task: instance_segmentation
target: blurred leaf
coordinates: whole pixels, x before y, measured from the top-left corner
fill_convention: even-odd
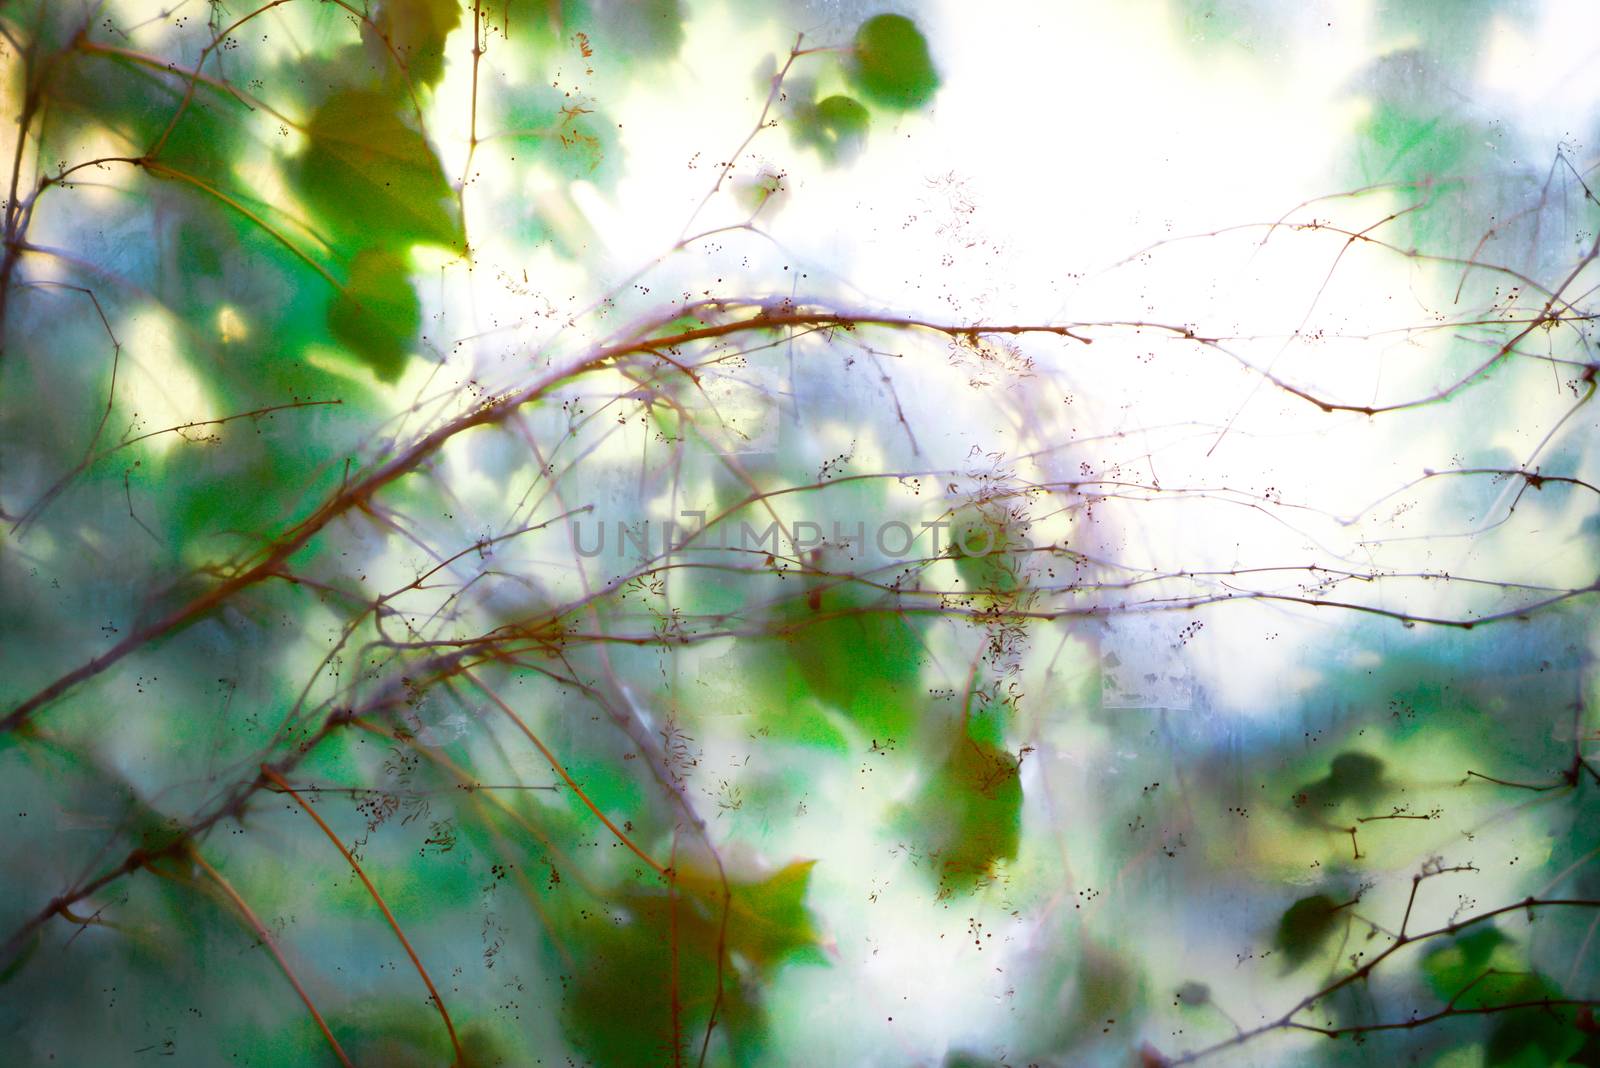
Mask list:
[[[85,137],[103,136],[108,131],[132,153],[160,151],[154,156],[175,170],[202,179],[214,187],[228,187],[248,127],[243,120],[248,113],[237,100],[202,83],[185,105],[185,85],[168,73],[120,56],[68,50],[45,68],[42,91],[54,105],[46,128],[47,150],[60,155],[42,159],[75,157]]]
[[[306,129],[311,142],[294,174],[300,191],[331,229],[367,244],[430,243],[452,248],[463,247],[465,240],[453,195],[437,157],[422,135],[401,119],[397,103],[381,93],[364,90],[343,90],[333,95],[315,111]]]
[[[566,1006],[572,1034],[582,1052],[605,1068],[674,1063],[673,1042],[693,1061],[714,1008],[718,1015],[716,1033],[735,1046],[755,1042],[763,1015],[757,996],[759,979],[787,960],[804,959],[818,940],[803,901],[812,863],[797,861],[762,879],[730,879],[726,928],[723,923],[721,878],[714,872],[680,865],[676,898],[665,889],[629,891],[620,897],[618,918],[592,918],[578,934],[582,939],[577,977]]]
[[[1418,188],[1412,199],[1422,199],[1422,206],[1399,221],[1418,243],[1431,242],[1459,227],[1463,214],[1491,210],[1473,189],[1477,179],[1502,167],[1494,144],[1501,134],[1495,124],[1483,122],[1461,107],[1437,55],[1419,46],[1390,52],[1375,62],[1362,81],[1373,99],[1370,116],[1359,131],[1356,165],[1358,177],[1365,182],[1414,182]],[[1431,20],[1437,24],[1467,24],[1453,14],[1449,19]]]
[[[369,47],[380,54],[378,58],[392,63],[396,58],[402,63],[413,82],[430,85],[439,79],[443,71],[443,58],[446,39],[461,21],[461,8],[457,0],[383,0],[372,16],[372,25],[363,24],[362,31]]]
[[[941,1068],[1000,1068],[1002,1062],[980,1054],[966,1050],[956,1049],[948,1052],[943,1060]]]
[[[930,57],[926,40],[913,21],[901,15],[882,14],[866,20],[856,34],[850,71],[852,81],[867,98],[883,106],[900,109],[920,108],[931,99],[940,82]]]
[[[825,161],[832,163],[847,161],[858,152],[865,140],[870,124],[870,113],[859,101],[847,95],[837,94],[826,98],[812,106],[798,108],[795,138],[797,142],[817,149]]]
[[[454,1062],[447,1031],[432,1004],[365,1001],[330,1017],[328,1023],[355,1065],[382,1065],[388,1068],[434,1068]],[[492,1024],[472,1019],[454,1019],[464,1059],[458,1068],[499,1068],[517,1063],[507,1049],[506,1036],[497,1034]],[[315,1057],[317,1063],[330,1058],[322,1035],[310,1033],[310,1026],[302,1024],[304,1049]]]
[[[1077,967],[1072,1010],[1065,1033],[1079,1043],[1105,1034],[1120,1020],[1126,1020],[1140,999],[1140,986],[1134,969],[1121,955],[1091,940],[1083,945]]]
[[[995,506],[969,508],[953,517],[947,553],[954,558],[957,571],[966,591],[1002,595],[1015,592],[1019,586],[1017,549],[1021,544],[1013,517]]]
[[[1337,926],[1340,916],[1341,906],[1326,894],[1316,894],[1298,900],[1287,909],[1281,918],[1275,935],[1274,948],[1285,957],[1289,967],[1296,967],[1318,953]]]
[[[366,249],[356,256],[342,294],[335,297],[328,310],[328,325],[333,336],[345,345],[383,381],[393,381],[400,376],[421,321],[420,303],[412,287],[408,267],[399,255],[380,249]]]
[[[1584,1045],[1585,1037],[1571,1023],[1572,1010],[1568,1007],[1555,1008],[1523,1008],[1491,1016],[1494,1021],[1485,1049],[1484,1064],[1493,1068],[1510,1065],[1514,1068],[1544,1068],[1566,1062],[1568,1055],[1577,1051]],[[1524,975],[1523,981],[1507,1001],[1520,1002],[1560,996],[1541,977]]]
[[[990,874],[996,861],[1016,857],[1020,836],[1022,796],[1018,759],[1007,751],[962,733],[906,810],[907,832],[927,854],[937,874],[941,893],[972,891]]]
[[[1424,957],[1421,966],[1431,988],[1439,996],[1447,1000],[1457,996],[1464,988],[1482,975],[1501,946],[1510,944],[1511,940],[1491,923],[1472,930],[1447,945],[1436,946]],[[1477,1005],[1483,992],[1475,990],[1478,1000],[1469,995],[1462,1005]]]
[[[1586,1008],[1579,1010],[1579,1029],[1584,1038],[1583,1043],[1579,1049],[1568,1055],[1568,1064],[1585,1068],[1600,1068],[1600,1029],[1596,1028],[1592,1009]]]
[[[1328,809],[1349,801],[1365,804],[1373,802],[1388,789],[1383,777],[1384,761],[1365,753],[1348,751],[1339,754],[1333,758],[1327,775],[1321,779],[1301,785],[1294,794],[1294,805],[1308,816],[1318,816]]]
[[[815,861],[794,861],[764,879],[745,883],[729,878],[726,946],[761,971],[817,945],[818,936],[803,903]],[[680,932],[710,957],[721,939],[723,886],[721,877],[713,870],[684,867],[678,874]]]
[[[683,43],[684,12],[681,0],[588,0],[587,5],[569,2],[571,9],[565,19],[575,28],[581,23],[594,26],[597,40],[593,49],[607,48],[643,58],[664,59],[676,54]],[[579,13],[587,7],[587,18]]]
[[[1399,178],[1413,180],[1459,176],[1459,169],[1470,157],[1475,147],[1475,134],[1468,128],[1442,114],[1418,114],[1392,105],[1378,108],[1364,131],[1372,149],[1367,169],[1375,180]]]
[[[978,742],[995,746],[1003,746],[1012,717],[1013,706],[1005,701],[989,699],[994,695],[986,693],[982,701],[975,699],[969,711],[965,729],[968,737]]]
[[[1469,62],[1478,52],[1479,42],[1485,31],[1491,28],[1497,11],[1508,6],[1508,0],[1455,0],[1448,8],[1438,9],[1428,5],[1384,3],[1374,9],[1379,31],[1386,37],[1417,40],[1428,49],[1431,58],[1447,62]]]
[[[923,649],[913,625],[895,610],[895,600],[825,580],[808,578],[806,594],[780,604],[772,620],[780,629],[782,648],[776,649],[768,642],[753,644],[752,650],[768,673],[775,668],[789,683],[788,701],[808,693],[843,712],[865,734],[874,737],[904,737],[924,696],[917,685],[922,669]],[[795,728],[814,732],[814,725],[795,723]]]
[[[769,210],[769,216],[781,207],[786,189],[784,175],[769,168],[764,168],[755,174],[735,178],[733,185],[733,193],[737,202],[742,209],[753,214],[765,208]]]

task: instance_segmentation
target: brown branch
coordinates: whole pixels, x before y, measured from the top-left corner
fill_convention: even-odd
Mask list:
[[[311,806],[275,770],[263,763],[260,768],[262,774],[291,797],[313,820],[334,845],[358,877],[384,916],[429,992],[432,1001],[439,1013],[448,1032],[458,1068],[464,1068],[466,1061],[452,1021],[433,982],[409,941],[379,892],[358,863],[333,830]]]
[[[1566,1007],[1600,1006],[1600,999],[1566,998],[1543,998],[1488,1006],[1460,1007],[1450,1006],[1430,1014],[1399,1021],[1349,1025],[1338,1027],[1324,1027],[1298,1022],[1287,1025],[1291,1029],[1309,1031],[1335,1039],[1344,1035],[1399,1030],[1408,1030],[1427,1025],[1449,1017],[1487,1015],[1524,1009]]]
[[[670,869],[657,862],[606,816],[582,788],[570,775],[558,759],[531,730],[523,719],[491,689],[479,680],[467,668],[460,671],[461,676],[482,692],[507,715],[518,729],[535,747],[578,798],[606,827],[617,839],[659,875],[670,880]]]
[[[308,1010],[336,1056],[346,1068],[353,1068],[352,1062],[331,1032],[326,1022],[265,927],[249,906],[224,876],[205,860],[198,850],[190,847],[187,854],[216,884],[237,909],[263,945],[269,950],[287,979]]]

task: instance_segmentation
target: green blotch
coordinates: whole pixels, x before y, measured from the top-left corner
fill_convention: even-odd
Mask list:
[[[127,144],[130,155],[146,152],[170,168],[232,193],[232,170],[249,128],[242,120],[243,109],[233,98],[201,82],[185,105],[186,88],[181,81],[124,57],[70,52],[52,58],[40,77],[40,92],[49,111],[49,121],[41,127],[41,162],[80,159],[85,137],[110,131]],[[233,54],[241,66],[230,73],[243,81],[254,68],[248,55]],[[104,174],[97,169],[75,176],[82,181],[104,181]],[[186,183],[185,192],[198,198],[209,195]]]
[[[866,98],[882,106],[899,109],[913,109],[928,104],[939,85],[939,78],[933,66],[925,38],[913,21],[901,15],[883,14],[866,20],[856,34],[849,74],[852,81]]]
[[[1568,1055],[1567,1060],[1568,1064],[1585,1068],[1600,1068],[1600,1030],[1588,1031],[1586,1037],[1579,1049]]]
[[[970,709],[966,728],[967,736],[980,743],[995,746],[1003,745],[1011,718],[1011,706],[1003,702],[986,702]]]
[[[493,26],[506,27],[507,39],[514,44],[532,41],[537,50],[549,57],[559,52],[561,63],[574,56],[587,63],[630,68],[633,61],[655,61],[675,57],[684,43],[685,6],[681,0],[493,0],[482,5]],[[586,45],[587,54],[579,49]]]
[[[620,151],[615,124],[584,100],[571,98],[547,85],[519,92],[514,102],[507,108],[502,120],[515,164],[533,163],[566,180],[584,180],[609,188],[619,169]]]
[[[1174,0],[1174,13],[1186,37],[1198,45],[1230,43],[1252,52],[1266,31],[1281,32],[1280,28],[1269,25],[1270,11],[1262,11],[1246,3],[1237,3],[1226,0],[1215,2],[1211,0]]]
[[[1496,135],[1492,129],[1458,118],[1430,104],[1426,98],[1409,100],[1397,92],[1379,101],[1360,134],[1357,162],[1359,180],[1366,184],[1409,183],[1415,188],[1404,194],[1419,200],[1427,193],[1429,200],[1397,222],[1421,245],[1448,238],[1462,226],[1464,213],[1476,213],[1480,207],[1472,198],[1467,179],[1498,169],[1493,150],[1484,144]]]
[[[1075,1037],[1074,1046],[1087,1038],[1091,1040],[1106,1033],[1107,1022],[1128,1019],[1142,999],[1142,989],[1137,975],[1121,954],[1093,941],[1084,944],[1077,968],[1073,1010],[1066,1021],[1066,1033]]]
[[[1363,130],[1368,144],[1365,165],[1366,175],[1373,181],[1401,179],[1415,181],[1458,175],[1471,156],[1476,142],[1482,139],[1481,133],[1443,114],[1430,114],[1392,105],[1381,105]]]

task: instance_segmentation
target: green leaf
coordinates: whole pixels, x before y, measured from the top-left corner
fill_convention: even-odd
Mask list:
[[[333,95],[316,110],[306,128],[311,144],[301,158],[295,175],[300,192],[332,231],[341,236],[368,244],[429,243],[451,248],[463,247],[465,240],[454,198],[439,160],[423,136],[401,119],[397,102],[380,93],[364,90],[344,90]]]
[[[1329,775],[1325,781],[1330,792],[1341,798],[1368,800],[1381,791],[1384,763],[1378,758],[1360,752],[1345,752],[1336,756],[1331,763]]]
[[[328,310],[328,326],[334,337],[345,345],[383,381],[393,381],[401,374],[421,320],[420,304],[411,284],[407,266],[400,256],[382,249],[366,249],[356,256],[342,294],[335,297]]]
[[[1290,968],[1297,967],[1317,953],[1337,927],[1341,906],[1326,894],[1317,894],[1299,899],[1288,908],[1280,919],[1274,942],[1274,949],[1284,956]]]
[[[880,14],[863,23],[856,34],[850,74],[852,81],[867,98],[883,106],[898,109],[912,109],[925,105],[939,86],[939,79],[932,63],[925,38],[910,19],[900,15]]]
[[[1434,948],[1424,957],[1421,968],[1435,994],[1459,1010],[1491,1010],[1499,1006],[1561,998],[1561,992],[1553,983],[1508,952],[1514,941],[1492,925],[1484,925],[1456,937],[1449,945]],[[1562,1063],[1584,1045],[1584,1035],[1572,1025],[1573,1012],[1568,1007],[1537,1007],[1492,1014],[1484,1064],[1489,1065],[1541,1066]]]
[[[46,63],[41,92],[51,112],[50,122],[41,129],[41,163],[77,158],[86,137],[114,133],[132,152],[148,152],[171,168],[235,193],[233,171],[249,129],[248,112],[240,102],[202,82],[184,104],[187,94],[181,80],[121,56],[86,53],[71,49]],[[248,80],[249,58],[239,57],[242,66],[231,73]],[[192,185],[189,194],[202,196]]]

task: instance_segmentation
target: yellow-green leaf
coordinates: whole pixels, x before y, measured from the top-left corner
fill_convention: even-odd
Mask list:
[[[452,248],[464,245],[464,235],[452,192],[438,158],[423,136],[402,119],[398,102],[381,93],[365,90],[344,90],[333,95],[316,110],[306,128],[311,143],[300,159],[296,174],[299,190],[336,237],[360,239],[363,244],[428,243]]]

